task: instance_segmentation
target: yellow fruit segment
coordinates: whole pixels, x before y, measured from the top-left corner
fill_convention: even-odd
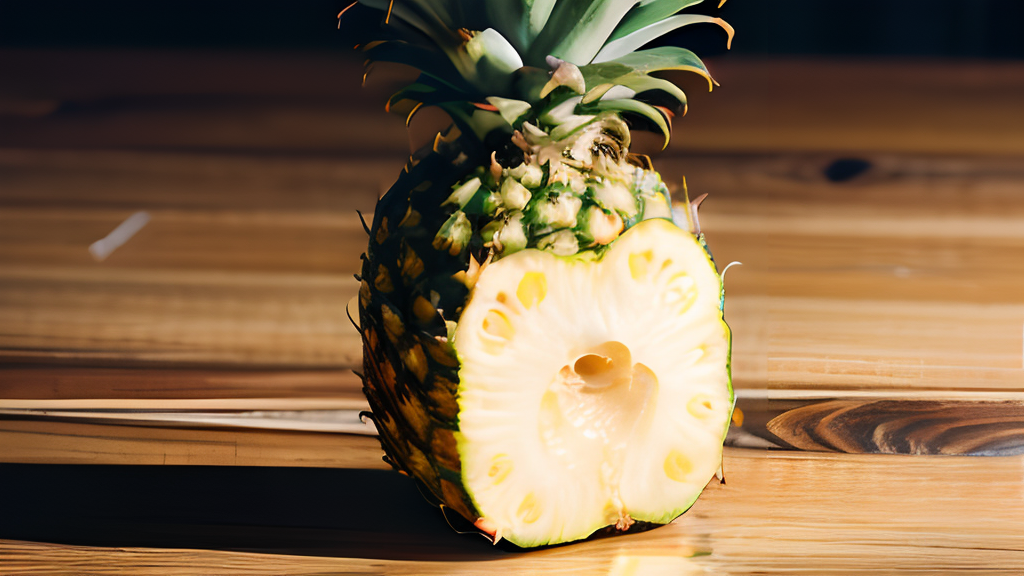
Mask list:
[[[630,272],[633,279],[639,281],[646,277],[649,266],[653,258],[653,253],[650,249],[643,252],[630,255],[628,260]]]
[[[691,399],[687,405],[687,409],[690,414],[699,419],[704,419],[714,415],[714,406],[711,397],[706,394],[698,394]]]
[[[682,272],[671,277],[663,298],[665,305],[674,309],[679,313],[684,313],[688,311],[696,301],[698,296],[698,292],[694,281],[689,274]]]
[[[667,477],[677,482],[685,482],[688,475],[692,472],[693,466],[689,459],[678,450],[674,449],[669,453],[664,462],[664,470]]]
[[[492,479],[493,484],[498,484],[505,480],[514,468],[511,460],[507,454],[502,453],[495,456],[491,467],[488,472],[488,476]]]
[[[541,510],[535,494],[531,492],[523,499],[517,510],[517,515],[524,523],[529,524],[537,521],[541,515]]]
[[[496,338],[507,340],[512,338],[515,331],[506,314],[498,310],[490,310],[484,319],[483,324],[483,331]]]
[[[516,294],[520,302],[525,308],[530,309],[540,304],[544,299],[547,293],[547,280],[545,275],[541,272],[527,272],[517,287]]]

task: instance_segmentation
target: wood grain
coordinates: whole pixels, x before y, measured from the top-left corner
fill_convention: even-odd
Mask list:
[[[0,399],[56,401],[97,399],[139,401],[259,399],[285,399],[326,398],[343,399],[362,398],[360,379],[349,370],[271,370],[267,369],[191,368],[176,366],[127,367],[65,366],[52,364],[29,365],[10,364],[0,367]]]
[[[358,356],[358,343],[343,314],[365,236],[352,209],[369,206],[391,174],[387,161],[327,160],[169,153],[8,150],[2,154],[0,217],[0,318],[4,318],[0,356],[19,361],[57,357],[84,362],[258,363],[282,367],[352,367]],[[715,155],[662,157],[661,168],[669,183],[688,177],[691,189],[712,193],[701,212],[704,225],[719,262],[742,261],[728,276],[729,319],[735,331],[735,380],[743,387],[1013,388],[1021,383],[1021,293],[1024,209],[1015,193],[1024,182],[1021,164],[1007,159],[870,156],[870,169],[853,181],[832,183],[823,175],[834,155]],[[85,248],[137,208],[151,210],[151,223],[103,263],[92,262]]]
[[[928,454],[946,454],[984,456],[1024,454],[1024,402],[885,401],[834,400],[788,410],[767,422],[767,430],[793,447],[806,450],[823,450],[854,453]]]
[[[383,453],[376,438],[365,436],[240,429],[231,430],[89,424],[49,421],[0,419],[0,462],[38,464],[212,465],[221,466],[297,466],[384,469],[389,468],[380,460]]]
[[[489,546],[482,538],[465,537],[441,558],[393,560],[404,545],[414,548],[429,534],[397,533],[391,544],[375,543],[359,557],[332,557],[328,550],[312,556],[214,551],[143,548],[62,546],[11,541],[0,544],[7,571],[14,574],[43,574],[70,567],[81,573],[192,574],[222,573],[271,574],[477,574],[497,571],[528,574],[829,574],[954,573],[1017,574],[1024,561],[1024,504],[1020,499],[1020,479],[1024,464],[1021,458],[849,455],[817,453],[771,453],[755,450],[727,449],[725,463],[727,484],[711,484],[692,509],[671,525],[645,533],[514,555]],[[299,526],[279,528],[282,537]]]

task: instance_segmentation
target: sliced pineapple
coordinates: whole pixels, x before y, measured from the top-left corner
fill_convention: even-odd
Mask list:
[[[517,252],[485,267],[458,324],[453,341],[460,361],[458,450],[461,458],[463,483],[488,530],[523,547],[582,539],[606,525],[625,529],[635,520],[664,524],[688,509],[717,470],[733,402],[729,366],[730,333],[721,311],[722,284],[713,264],[695,237],[666,220],[653,218],[628,229],[600,258],[591,253],[565,258],[531,248]]]

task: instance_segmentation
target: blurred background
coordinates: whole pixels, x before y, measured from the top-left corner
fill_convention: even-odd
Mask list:
[[[857,2],[822,2],[814,0],[776,0],[772,1],[732,0],[719,10],[711,5],[699,8],[702,13],[718,13],[742,32],[735,43],[734,54],[747,55],[760,54],[857,55],[1003,58],[1024,58],[1024,46],[1018,28],[1024,16],[1024,5],[1014,0],[868,0]],[[349,46],[337,35],[333,16],[349,4],[345,1],[313,0],[297,4],[281,0],[222,0],[214,3],[197,0],[185,0],[171,4],[103,0],[85,3],[68,0],[5,0],[0,8],[0,45],[9,48],[173,48],[348,51]],[[708,42],[705,34],[688,32],[689,44],[703,54],[722,52],[719,41]]]

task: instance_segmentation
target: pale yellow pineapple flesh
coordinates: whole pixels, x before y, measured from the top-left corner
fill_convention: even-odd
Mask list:
[[[722,281],[703,247],[694,236],[665,219],[651,219],[631,227],[599,258],[592,253],[565,258],[529,248],[489,264],[481,273],[456,329],[454,342],[460,361],[458,443],[464,484],[482,518],[481,527],[525,547],[581,539],[606,525],[626,528],[635,521],[667,523],[687,509],[717,471],[733,402],[729,370],[730,333],[721,312]]]

